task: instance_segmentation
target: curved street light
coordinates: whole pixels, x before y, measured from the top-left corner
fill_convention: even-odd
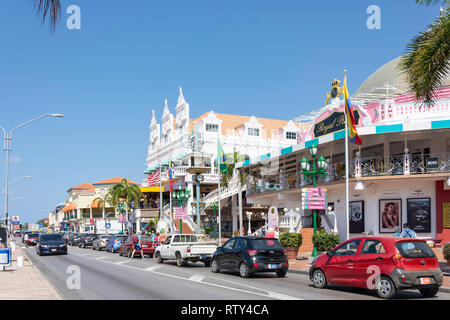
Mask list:
[[[6,180],[5,187],[6,191],[5,200],[5,225],[9,231],[8,216],[8,191],[9,179],[8,175],[9,171],[9,153],[12,149],[12,135],[14,131],[18,129],[36,121],[45,117],[50,117],[48,116],[54,117],[61,118],[65,116],[61,114],[51,113],[47,113],[49,114],[44,114],[31,120],[24,123],[15,127],[8,133],[4,128],[0,126],[0,129],[2,129],[4,136],[4,150],[6,153]]]

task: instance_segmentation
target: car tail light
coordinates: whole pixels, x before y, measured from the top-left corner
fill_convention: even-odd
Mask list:
[[[191,249],[189,248],[187,248],[187,253],[190,253],[191,251]]]
[[[406,278],[405,274],[402,274],[401,277],[402,281],[405,282],[406,282]]]
[[[288,267],[289,265],[288,261],[287,263],[286,261],[285,266]]]
[[[403,268],[403,258],[401,254],[400,253],[396,253],[398,254],[394,255],[392,259],[393,259],[394,265],[398,268]]]
[[[258,252],[257,250],[247,250],[248,255],[252,257],[256,255]]]
[[[437,257],[435,257],[435,267],[438,268],[439,268],[439,262]]]
[[[87,241],[87,238],[83,239],[86,241]]]
[[[258,264],[254,263],[253,266],[255,268],[259,267],[258,266]]]

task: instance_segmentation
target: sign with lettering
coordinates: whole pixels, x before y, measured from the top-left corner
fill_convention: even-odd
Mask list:
[[[426,159],[426,169],[438,169],[439,167],[439,161],[438,157],[429,157],[427,158]]]
[[[443,202],[443,227],[446,228],[450,228],[450,202]]]
[[[268,229],[273,231],[278,224],[278,211],[276,207],[270,207],[268,213]]]
[[[315,138],[322,136],[339,131],[344,130],[345,128],[345,112],[335,111],[322,121],[315,123],[314,127],[313,132]],[[356,124],[359,125],[360,115],[358,110],[353,110],[354,116],[355,116]]]
[[[326,193],[327,189],[321,188],[302,188],[302,209],[305,210],[325,210],[327,206],[327,197]]]
[[[174,219],[186,220],[186,215],[187,215],[185,207],[175,207],[173,208],[174,212]]]

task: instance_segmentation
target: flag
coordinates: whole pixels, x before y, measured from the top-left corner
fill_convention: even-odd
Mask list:
[[[358,145],[362,145],[362,140],[358,134],[356,128],[356,122],[351,104],[346,82],[346,75],[344,78],[344,90],[345,110],[346,118],[348,129],[349,138],[350,142],[354,143]]]
[[[171,161],[169,161],[169,168],[168,172],[169,178],[169,190],[171,194],[172,192],[172,177],[173,175],[171,165]]]
[[[158,169],[153,172],[153,173],[148,175],[148,184],[149,186],[154,185],[160,182],[160,178],[159,169]]]
[[[226,171],[227,164],[226,166],[226,160],[225,155],[223,150],[219,138],[218,140],[218,149],[217,153],[218,169],[219,167],[221,171]]]

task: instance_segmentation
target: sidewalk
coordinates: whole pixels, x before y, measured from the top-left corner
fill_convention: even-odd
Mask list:
[[[7,266],[6,271],[2,271],[2,267],[0,270],[0,300],[61,300],[61,298],[55,290],[48,282],[40,271],[28,259],[24,251],[17,245],[12,257],[12,266]],[[24,267],[18,267],[17,257],[22,256],[24,257]]]
[[[305,252],[304,254],[298,255],[296,260],[289,260],[289,272],[296,273],[304,274],[308,275],[310,266],[312,266],[308,262],[308,256],[312,255]],[[442,252],[442,248],[432,248],[438,258],[440,267],[443,273],[443,284],[440,290],[444,292],[450,292],[450,268],[447,264],[446,260],[444,260]]]

